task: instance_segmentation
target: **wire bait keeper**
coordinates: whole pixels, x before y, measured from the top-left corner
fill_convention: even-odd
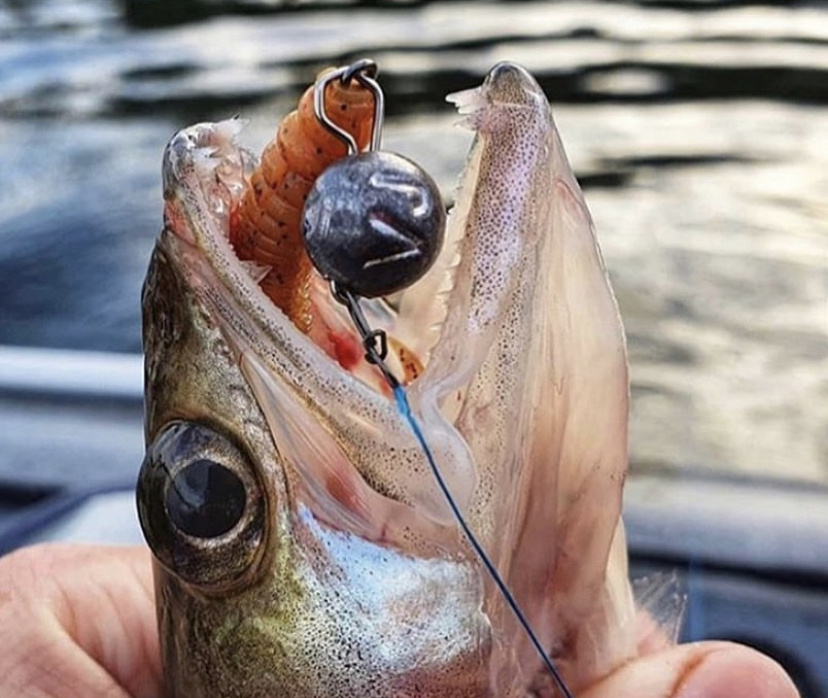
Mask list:
[[[360,152],[354,136],[333,122],[327,114],[325,103],[325,90],[328,84],[338,79],[344,86],[355,80],[370,91],[374,99],[374,110],[371,142],[369,149],[376,151],[380,149],[382,131],[384,119],[384,94],[377,81],[378,67],[372,59],[362,59],[348,66],[341,67],[328,72],[317,81],[314,90],[314,112],[318,120],[331,132],[345,142],[348,148],[348,155],[354,155]]]

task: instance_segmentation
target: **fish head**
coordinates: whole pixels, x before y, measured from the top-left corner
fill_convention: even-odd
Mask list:
[[[142,527],[154,554],[159,627],[167,698],[253,698],[264,695],[469,698],[522,696],[536,683],[540,665],[463,535],[432,474],[429,457],[437,464],[459,508],[573,686],[583,685],[630,657],[633,647],[620,500],[626,464],[627,381],[623,334],[580,190],[568,165],[543,92],[526,70],[501,63],[478,89],[455,97],[477,137],[465,169],[444,247],[432,269],[402,300],[397,314],[379,303],[365,305],[367,316],[399,338],[421,358],[425,369],[408,388],[411,419],[375,380],[342,368],[269,301],[257,284],[262,270],[237,258],[227,238],[229,214],[256,159],[236,142],[240,121],[195,125],[174,136],[164,156],[165,225],[152,257],[143,292],[146,455],[139,478],[138,505]],[[330,326],[343,319],[322,278],[313,285],[314,304]]]
[[[490,628],[482,610],[483,589],[475,563],[463,554],[456,530],[417,512],[416,477],[396,477],[397,470],[424,466],[420,451],[389,397],[340,368],[263,295],[256,282],[257,270],[239,262],[225,239],[228,206],[242,180],[249,156],[235,144],[236,122],[193,126],[173,138],[165,154],[165,227],[154,251],[143,290],[147,453],[139,480],[138,503],[143,530],[154,553],[160,632],[168,696],[195,698],[250,698],[263,695],[391,696],[419,683],[429,686],[428,695],[483,695]]]

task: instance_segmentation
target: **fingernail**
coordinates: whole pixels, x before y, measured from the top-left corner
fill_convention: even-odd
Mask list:
[[[708,654],[679,685],[674,698],[797,698],[799,694],[793,683],[779,664],[758,652],[746,647],[734,645],[723,649],[714,651]]]

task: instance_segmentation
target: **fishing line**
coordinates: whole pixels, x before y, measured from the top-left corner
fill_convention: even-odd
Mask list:
[[[377,65],[366,59],[328,73],[316,83],[314,98],[315,114],[322,124],[348,146],[349,156],[338,165],[330,166],[314,185],[303,212],[303,233],[307,250],[315,266],[330,283],[331,293],[335,300],[344,305],[361,340],[367,361],[377,367],[392,391],[399,413],[409,426],[425,456],[434,477],[457,523],[541,659],[564,698],[574,697],[495,565],[467,523],[444,478],[419,423],[412,412],[405,388],[386,364],[388,345],[386,331],[371,328],[360,307],[360,297],[385,295],[413,283],[432,262],[442,240],[444,216],[436,184],[417,165],[397,155],[379,152],[383,111],[383,93],[376,81]],[[367,153],[358,154],[356,140],[328,116],[325,106],[325,87],[336,78],[344,83],[355,80],[374,94],[375,104],[371,147]],[[428,220],[409,220],[406,225],[391,226],[406,214],[393,200],[403,183],[409,192],[417,192],[421,203],[436,201],[441,215]],[[378,191],[372,175],[390,173],[396,186]],[[367,164],[371,175],[364,189],[356,188],[364,172],[361,168]],[[361,195],[368,200],[364,209],[353,203]],[[332,224],[331,209],[340,213],[337,226]],[[390,246],[388,255],[376,254],[383,244]],[[389,259],[398,262],[393,268],[381,269]],[[354,217],[343,223],[346,211],[354,212]],[[354,250],[369,257],[352,258]],[[405,254],[398,254],[401,241],[404,245]],[[370,268],[373,274],[364,273]]]
[[[506,603],[510,608],[565,698],[574,698],[571,692],[538,638],[515,598],[502,578],[488,555],[468,525],[447,485],[428,445],[418,423],[412,414],[405,390],[400,384],[392,388],[399,411],[411,428],[425,455],[434,476],[457,522],[497,587]]]
[[[573,695],[534,631],[513,594],[463,516],[445,480],[422,430],[411,409],[405,389],[385,363],[387,351],[387,338],[384,329],[372,330],[362,313],[357,296],[332,283],[332,295],[345,306],[362,341],[366,360],[378,368],[391,388],[399,412],[411,429],[426,458],[432,473],[455,519],[475,552],[540,657],[544,665],[565,698],[573,698]]]

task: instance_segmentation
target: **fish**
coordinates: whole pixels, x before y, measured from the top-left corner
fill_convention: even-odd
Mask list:
[[[153,252],[143,291],[146,453],[137,485],[138,516],[154,558],[154,576],[166,698],[362,697],[495,698],[556,695],[538,655],[463,536],[428,467],[426,454],[392,398],[369,377],[343,368],[273,304],[258,285],[263,270],[239,259],[228,239],[228,219],[257,160],[238,143],[241,121],[190,126],[173,137],[163,156],[164,228]],[[392,307],[380,300],[364,303],[366,315],[415,354],[423,369],[405,388],[413,416],[459,508],[572,691],[577,693],[637,655],[636,607],[629,581],[621,502],[627,468],[628,372],[623,328],[591,220],[542,89],[525,69],[508,61],[492,68],[481,86],[450,96],[474,138],[435,265]],[[312,286],[312,304],[327,318],[343,313],[320,277]]]

